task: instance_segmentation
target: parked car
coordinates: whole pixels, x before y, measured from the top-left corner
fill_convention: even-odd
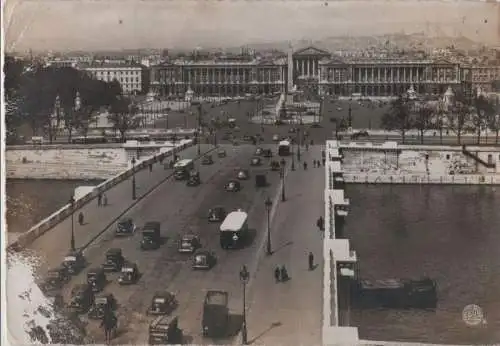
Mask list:
[[[216,206],[212,208],[210,208],[208,214],[208,218],[209,222],[222,222],[227,214],[226,210],[222,207],[220,206]]]

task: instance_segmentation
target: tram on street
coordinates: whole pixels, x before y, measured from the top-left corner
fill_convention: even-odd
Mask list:
[[[290,154],[291,144],[289,141],[285,140],[278,142],[278,152],[279,156],[289,156]]]

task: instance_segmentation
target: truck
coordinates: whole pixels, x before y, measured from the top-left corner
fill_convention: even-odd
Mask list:
[[[203,336],[210,337],[218,337],[223,336],[227,331],[229,320],[229,312],[228,303],[229,297],[228,292],[217,290],[210,290],[206,292],[203,309],[202,324]]]

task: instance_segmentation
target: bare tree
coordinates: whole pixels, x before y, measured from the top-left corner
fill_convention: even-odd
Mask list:
[[[86,140],[87,140],[88,133],[90,128],[90,124],[95,121],[96,114],[95,113],[97,110],[92,106],[88,105],[83,107],[77,111],[77,127]]]
[[[406,132],[413,127],[413,122],[411,117],[409,104],[407,100],[400,96],[399,98],[391,102],[391,106],[388,112],[383,115],[381,121],[383,127],[387,130],[398,130],[402,137],[402,142],[405,144]]]
[[[120,96],[111,105],[108,117],[110,121],[113,125],[114,129],[120,132],[121,141],[125,141],[125,135],[128,130],[138,127],[138,122],[136,116],[138,111],[138,107],[128,98]]]
[[[448,115],[448,123],[450,124],[453,131],[457,136],[458,144],[461,144],[461,137],[463,133],[465,125],[470,116],[470,109],[468,105],[458,101],[452,111]]]
[[[64,125],[64,126],[68,133],[68,143],[72,143],[72,136],[74,131],[78,126],[78,116],[77,112],[74,108],[70,106],[71,107],[64,107],[63,113]]]
[[[420,107],[419,107],[417,112],[414,124],[415,126],[419,131],[421,144],[425,143],[424,142],[424,132],[429,129],[431,124],[432,118],[434,111],[428,106],[422,106]]]
[[[481,131],[488,122],[490,115],[493,111],[492,103],[490,104],[489,100],[482,96],[477,96],[473,102],[475,113],[472,119],[475,129],[477,132],[477,144],[480,144],[481,136]]]
[[[435,128],[439,131],[440,143],[441,144],[443,144],[443,135],[445,116],[445,109],[444,109],[442,104],[439,104],[434,114],[435,118]]]

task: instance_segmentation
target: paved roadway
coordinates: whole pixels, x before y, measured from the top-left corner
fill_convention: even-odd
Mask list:
[[[201,313],[205,289],[224,289],[230,293],[230,309],[234,312],[232,334],[237,334],[241,320],[241,288],[238,275],[241,265],[246,264],[251,269],[262,243],[265,226],[265,197],[277,198],[279,179],[277,172],[269,172],[268,177],[271,184],[266,190],[254,188],[253,179],[243,183],[243,191],[234,194],[223,191],[223,186],[235,173],[237,167],[247,167],[255,149],[253,146],[227,147],[228,157],[223,159],[215,158],[216,164],[209,166],[199,166],[202,183],[199,187],[187,187],[184,182],[169,180],[132,208],[126,215],[133,218],[137,226],[142,226],[147,220],[158,220],[162,224],[162,235],[167,242],[158,251],[144,252],[139,250],[140,233],[128,238],[114,239],[112,227],[84,252],[92,267],[101,264],[106,250],[112,247],[121,247],[126,259],[137,263],[143,275],[136,286],[120,287],[116,282],[116,274],[107,276],[109,281],[104,292],[112,292],[118,299],[119,335],[113,342],[118,344],[147,342],[147,327],[150,320],[145,313],[155,291],[165,289],[176,293],[180,304],[176,313],[180,316],[180,326],[184,331],[190,343],[213,343],[213,340],[204,340],[201,335]],[[206,219],[208,209],[218,203],[229,209],[241,208],[249,212],[249,226],[256,231],[256,236],[251,246],[243,250],[226,252],[220,249],[218,238],[218,225],[210,225]],[[190,256],[177,254],[176,239],[185,232],[192,232],[199,235],[205,247],[215,251],[219,260],[216,266],[209,272],[192,272],[191,267]],[[107,219],[104,223],[109,223],[115,214],[110,206],[99,210],[102,214],[89,220],[87,232],[98,232],[101,228],[96,226],[100,220]],[[65,246],[55,246],[62,255],[56,258],[50,244],[57,243],[57,235],[50,235],[51,240],[41,240],[33,247],[39,250],[51,249],[51,259],[61,259]],[[97,342],[102,342],[102,332],[97,330],[96,322],[90,322],[87,329]],[[127,200],[128,187],[124,185],[122,196],[109,194],[110,203]],[[66,299],[72,286],[86,279],[83,272],[66,287],[64,294]],[[59,240],[70,230],[59,231]],[[226,343],[232,341],[228,339],[221,342]],[[80,230],[77,235],[83,237]]]
[[[324,168],[311,168],[312,159],[321,157],[321,149],[317,146],[302,155],[309,163],[309,168],[305,172],[301,165],[295,172],[291,172],[287,177],[286,191],[287,201],[277,206],[272,224],[272,257],[264,255],[259,265],[256,275],[249,283],[249,294],[247,323],[248,327],[248,340],[254,345],[321,345],[322,309],[322,273],[323,269],[322,250],[322,235],[317,229],[315,224],[318,217],[324,213]],[[274,270],[277,265],[286,265],[291,280],[286,283],[274,283]],[[313,252],[317,266],[313,272],[308,270],[307,254]]]

